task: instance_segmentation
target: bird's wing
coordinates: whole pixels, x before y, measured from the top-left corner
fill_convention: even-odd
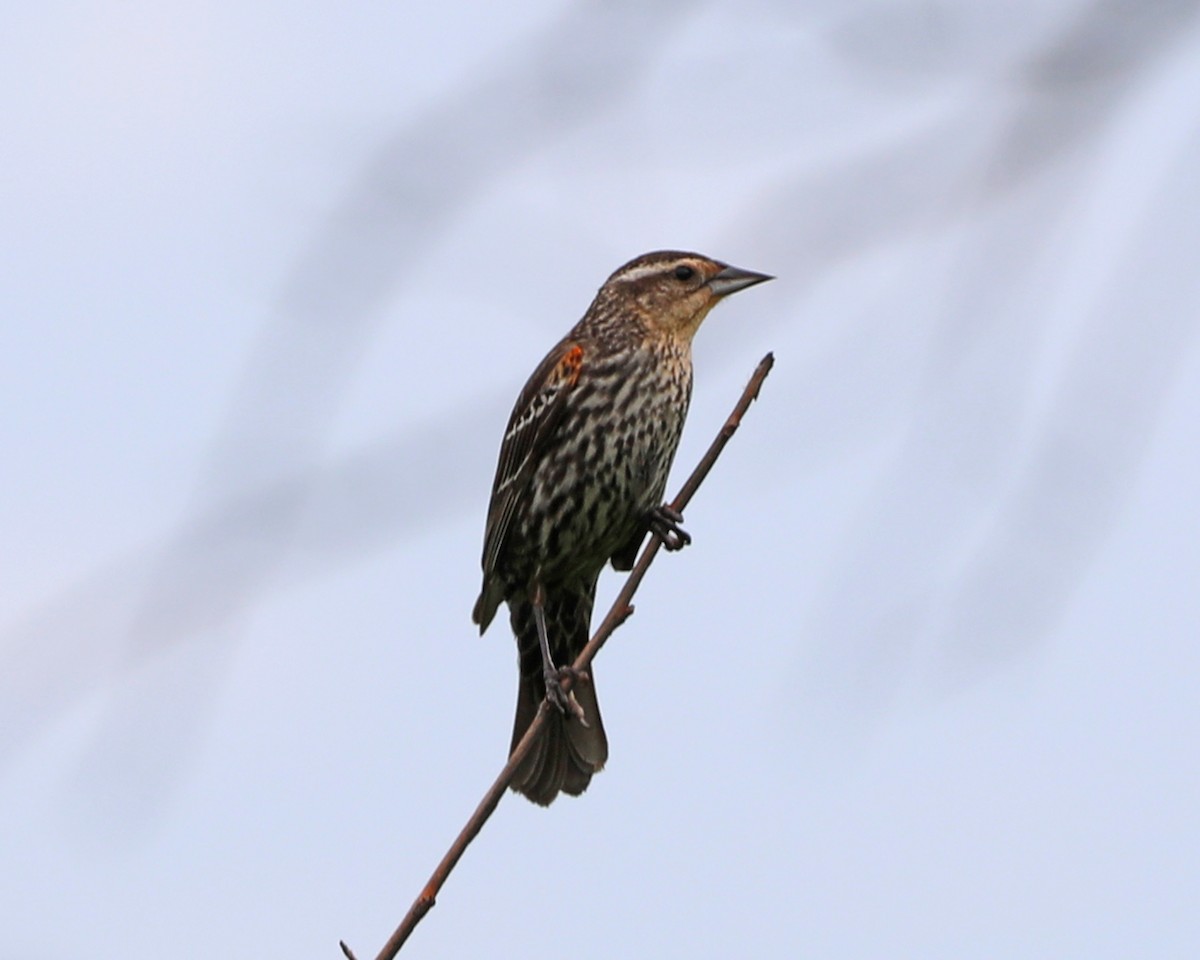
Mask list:
[[[517,504],[525,492],[534,469],[561,419],[567,398],[578,380],[584,360],[584,348],[577,343],[564,340],[546,356],[525,385],[513,409],[502,443],[487,521],[482,564],[485,584],[490,579],[504,545]]]

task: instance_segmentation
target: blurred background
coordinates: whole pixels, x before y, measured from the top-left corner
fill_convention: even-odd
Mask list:
[[[565,949],[573,956],[1194,957],[1200,949],[1200,707],[1196,694],[1200,605],[1200,347],[1200,0],[913,0],[308,3],[46,3],[0,14],[0,438],[0,954],[13,957],[336,956],[339,937],[373,957],[505,759],[516,687],[515,649],[501,619],[482,640],[469,622],[495,454],[515,392],[616,266],[655,247],[693,249],[780,278],[719,308],[697,338],[695,395],[672,489],[707,446],[760,356],[773,349],[778,365],[741,431],[687,513],[694,546],[659,560],[597,669],[613,756],[585,797],[542,809],[506,798],[402,956],[514,956]]]

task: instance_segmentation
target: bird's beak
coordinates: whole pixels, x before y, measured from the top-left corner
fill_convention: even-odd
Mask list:
[[[716,297],[723,297],[756,284],[774,279],[772,276],[729,266],[727,266],[709,280],[708,285]]]

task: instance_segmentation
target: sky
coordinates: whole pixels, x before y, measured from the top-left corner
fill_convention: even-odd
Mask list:
[[[762,355],[777,357],[760,399],[686,513],[691,547],[655,561],[628,620],[595,663],[612,756],[584,796],[542,809],[508,795],[401,956],[627,955],[858,958],[1184,958],[1200,953],[1199,725],[1200,423],[1200,1],[1087,0],[408,3],[48,3],[0,15],[0,439],[0,958],[280,956],[375,956],[504,762],[516,688],[515,651],[502,617],[481,640],[470,620],[495,454],[514,396],[543,353],[574,323],[611,270],[648,249],[689,249],[777,277],[714,310],[696,339],[693,405],[670,486],[674,491],[713,437]],[[621,580],[607,572],[597,607],[605,610]]]

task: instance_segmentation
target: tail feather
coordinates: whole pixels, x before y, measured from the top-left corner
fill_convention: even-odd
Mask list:
[[[513,777],[512,788],[538,804],[549,805],[561,791],[574,796],[583,793],[595,773],[601,770],[607,758],[607,743],[592,682],[580,679],[573,686],[573,692],[583,710],[587,726],[572,716],[550,709],[537,741]],[[533,682],[523,677],[520,684],[517,712],[510,751],[517,746],[535,715],[543,695],[541,685],[535,691]]]
[[[608,749],[593,679],[581,679],[573,684],[572,692],[583,711],[584,722],[573,716],[550,710],[538,740],[513,777],[512,788],[538,804],[549,805],[561,791],[571,795],[580,795],[607,760]],[[512,624],[518,640],[521,672],[511,750],[515,748],[532,722],[545,695],[540,649],[531,609],[528,603],[512,603]],[[589,590],[586,595],[548,596],[545,609],[548,633],[556,665],[569,665],[587,641],[593,595]]]

